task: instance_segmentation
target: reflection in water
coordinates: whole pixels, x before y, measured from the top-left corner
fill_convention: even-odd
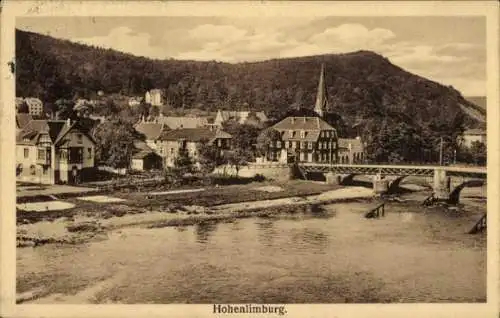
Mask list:
[[[451,217],[447,211],[387,203],[385,218],[367,220],[362,216],[374,204],[366,203],[343,203],[326,207],[328,213],[336,211],[335,218],[318,218],[309,213],[297,213],[295,220],[289,217],[240,219],[233,224],[205,222],[183,232],[175,228],[139,229],[127,230],[125,236],[111,235],[109,240],[70,248],[63,248],[53,245],[18,249],[17,286],[19,293],[41,288],[48,294],[61,293],[71,295],[92,287],[99,281],[119,276],[120,280],[114,280],[91,296],[98,303],[112,302],[133,303],[273,303],[412,302],[473,302],[484,301],[486,296],[486,234],[470,235],[465,233],[485,211],[478,208],[464,210],[460,217]]]
[[[274,241],[275,236],[276,238],[276,233],[274,227],[275,220],[270,219],[266,218],[258,218],[260,219],[256,219],[255,224],[257,227],[258,234],[257,238],[259,242],[265,246],[272,246]]]
[[[213,222],[209,221],[211,222],[202,222],[196,225],[195,226],[196,241],[199,243],[208,243],[209,239],[217,228],[217,222]]]

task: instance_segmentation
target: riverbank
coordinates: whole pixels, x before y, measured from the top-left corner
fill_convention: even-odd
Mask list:
[[[326,191],[320,194],[300,196],[291,196],[283,198],[239,202],[209,206],[191,205],[180,205],[178,201],[167,206],[163,205],[147,208],[134,206],[138,204],[108,204],[105,209],[116,211],[120,209],[123,213],[102,218],[100,214],[84,213],[68,213],[69,216],[63,216],[50,220],[46,220],[25,224],[18,224],[17,229],[17,243],[18,247],[36,246],[53,243],[72,244],[79,244],[94,240],[106,239],[107,232],[125,227],[136,226],[158,227],[171,226],[181,226],[198,224],[206,222],[217,222],[240,218],[255,216],[266,216],[276,214],[288,213],[293,210],[297,212],[302,211],[310,211],[313,205],[323,204],[353,200],[368,199],[373,196],[371,189],[360,187],[350,187]],[[263,186],[261,191],[269,191],[266,193],[277,193],[277,187]],[[88,203],[80,209],[89,208]],[[192,196],[200,196],[196,192]]]

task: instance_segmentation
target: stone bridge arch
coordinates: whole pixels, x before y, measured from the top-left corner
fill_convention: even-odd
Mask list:
[[[475,180],[468,180],[461,183],[461,184],[454,188],[451,192],[449,196],[448,203],[451,204],[458,204],[459,202],[460,194],[462,190],[466,187],[480,186],[484,185],[485,181],[483,180],[473,179]]]

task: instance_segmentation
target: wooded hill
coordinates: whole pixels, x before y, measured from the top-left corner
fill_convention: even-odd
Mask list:
[[[195,108],[207,110],[226,109],[264,110],[269,116],[278,118],[295,108],[313,109],[321,63],[325,63],[325,78],[331,110],[340,118],[342,134],[349,136],[360,134],[371,140],[383,129],[393,131],[395,126],[403,124],[413,133],[421,136],[433,148],[436,139],[445,135],[450,141],[466,127],[477,127],[485,124],[485,111],[468,101],[453,87],[440,84],[410,73],[393,64],[386,58],[370,51],[271,60],[260,62],[232,64],[213,61],[155,60],[106,49],[78,44],[34,33],[16,30],[16,96],[34,96],[50,103],[62,98],[69,99],[77,97],[93,98],[99,89],[107,94],[118,93],[129,96],[142,95],[149,89],[156,88],[164,89],[170,105],[174,108]],[[469,109],[474,112],[474,116],[470,115]]]

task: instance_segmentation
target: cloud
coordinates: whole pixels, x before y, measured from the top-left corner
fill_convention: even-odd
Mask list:
[[[127,27],[123,26],[120,26],[113,29],[105,36],[99,36],[83,38],[74,38],[73,41],[89,45],[92,45],[104,48],[109,48],[140,56],[162,59],[167,57],[164,50],[162,48],[153,46],[150,45],[151,35],[148,33],[138,33]]]
[[[391,62],[409,71],[442,83],[446,85],[452,85],[468,94],[485,94],[485,46],[473,43],[457,41],[447,43],[426,41],[425,37],[406,40],[402,31],[378,27],[368,27],[359,23],[346,23],[335,26],[313,26],[312,19],[305,21],[296,18],[276,19],[222,19],[192,26],[180,26],[174,29],[164,29],[162,38],[153,45],[151,35],[143,29],[143,32],[135,32],[130,27],[118,26],[111,30],[107,35],[72,39],[76,41],[106,48],[111,48],[137,55],[158,58],[170,58],[196,60],[215,60],[229,62],[254,61],[283,57],[296,57],[323,54],[350,52],[360,50],[371,50],[388,57]]]

